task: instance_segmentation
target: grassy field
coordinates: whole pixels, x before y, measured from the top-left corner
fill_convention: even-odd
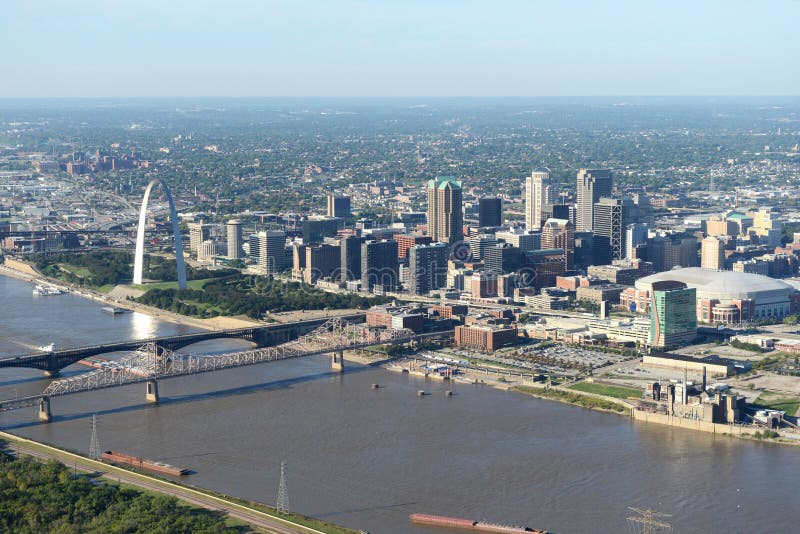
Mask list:
[[[642,391],[638,389],[619,386],[613,386],[609,385],[585,382],[581,382],[568,387],[571,389],[584,392],[602,395],[615,398],[626,399],[631,397],[640,398],[642,397]]]
[[[177,289],[177,281],[170,281],[168,282],[158,282],[136,285],[131,284],[130,287],[145,291],[152,289]],[[194,290],[201,290],[206,283],[215,279],[213,278],[205,278],[207,279],[191,280],[187,281],[187,288]]]
[[[758,407],[784,411],[790,416],[795,416],[800,408],[800,399],[791,397],[782,397],[776,394],[762,393],[756,400],[753,405]]]
[[[590,409],[600,409],[607,410],[619,413],[625,413],[629,410],[616,402],[600,399],[562,390],[552,389],[547,390],[525,386],[517,386],[512,389],[532,396],[554,400]]]
[[[87,268],[73,265],[66,263],[61,263],[57,265],[61,270],[67,271],[81,278],[88,279],[91,275],[91,271]]]

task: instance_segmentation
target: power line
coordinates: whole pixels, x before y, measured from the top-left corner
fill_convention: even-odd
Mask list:
[[[666,514],[655,511],[651,509],[643,509],[628,507],[639,516],[628,516],[627,519],[630,531],[639,534],[673,533],[673,529],[671,525],[661,520],[661,518],[670,517],[670,514]]]
[[[99,440],[97,433],[96,424],[96,414],[92,415],[91,429],[91,433],[89,453],[89,457],[95,460],[99,460],[101,456],[101,450]]]
[[[288,490],[286,484],[286,463],[281,461],[281,472],[276,506],[278,513],[285,514],[289,514],[289,501]]]

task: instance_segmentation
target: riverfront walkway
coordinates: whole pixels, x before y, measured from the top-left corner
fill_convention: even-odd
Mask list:
[[[271,533],[284,534],[323,534],[324,531],[308,527],[294,522],[289,518],[279,517],[210,493],[134,472],[52,447],[0,431],[0,439],[6,440],[10,449],[20,454],[26,454],[44,460],[54,460],[88,473],[98,473],[110,482],[114,481],[132,485],[148,491],[152,491],[172,496],[191,505],[223,513]]]

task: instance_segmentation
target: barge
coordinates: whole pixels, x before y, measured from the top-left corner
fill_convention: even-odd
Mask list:
[[[422,514],[416,513],[409,516],[410,521],[413,523],[430,526],[444,527],[453,529],[470,530],[477,532],[485,532],[503,534],[521,534],[526,533],[547,534],[547,531],[543,530],[534,529],[527,527],[518,527],[450,517],[427,514]]]
[[[164,474],[175,476],[189,475],[189,470],[177,467],[161,462],[154,461],[141,458],[114,451],[103,451],[101,458],[111,463],[129,465],[138,468]]]

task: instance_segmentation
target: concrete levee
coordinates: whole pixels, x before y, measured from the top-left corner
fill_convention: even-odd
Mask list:
[[[722,435],[745,436],[752,435],[752,432],[741,425],[716,423],[664,414],[656,413],[635,409],[631,411],[631,417],[635,420],[642,421],[646,423],[653,423]]]

